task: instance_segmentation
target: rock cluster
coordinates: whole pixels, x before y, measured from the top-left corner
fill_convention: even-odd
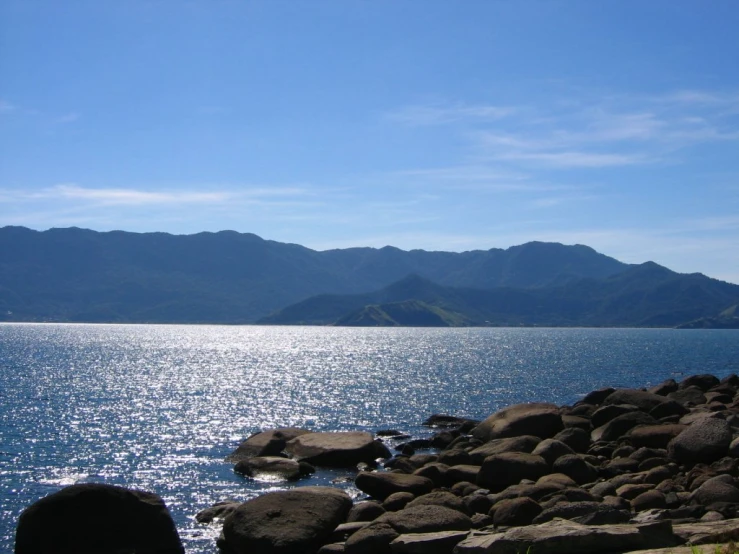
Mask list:
[[[393,456],[383,441],[403,436],[397,431],[378,432],[379,439],[368,433],[317,433],[291,428],[268,430],[248,438],[228,459],[236,463],[236,471],[252,477],[265,473],[285,479],[300,479],[316,466],[358,468],[354,486],[367,496],[355,504],[344,491],[328,487],[300,487],[269,493],[243,503],[221,503],[200,513],[197,521],[223,520],[223,532],[217,544],[225,554],[428,553],[432,554],[511,553],[552,553],[624,552],[739,540],[739,377],[732,375],[721,380],[709,375],[694,375],[678,383],[672,379],[648,390],[606,388],[594,391],[572,406],[535,403],[510,406],[479,422],[447,415],[432,416],[426,423],[438,429],[431,439],[404,438]]]

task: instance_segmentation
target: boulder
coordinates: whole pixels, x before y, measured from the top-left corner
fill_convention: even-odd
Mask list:
[[[679,389],[679,390],[667,395],[667,399],[675,401],[684,406],[694,406],[701,405],[706,403],[706,398],[701,389],[696,386],[690,386],[688,387]]]
[[[332,534],[335,528],[345,520],[352,506],[352,501],[346,493],[338,489],[326,487],[303,487],[284,491],[271,492],[248,501],[241,505],[225,519],[223,529],[223,543],[229,552],[235,554],[247,554],[253,552],[264,554],[299,554],[317,550]]]
[[[489,417],[472,430],[473,437],[484,442],[496,439],[526,435],[532,435],[543,439],[552,437],[564,428],[558,407],[554,404],[540,403],[529,403],[514,405],[499,411]]]
[[[542,508],[537,502],[530,498],[526,497],[518,497],[520,498],[506,499],[497,503],[491,508],[490,513],[496,526],[521,526],[531,524],[535,517],[542,513]]]
[[[460,482],[476,482],[478,477],[481,466],[477,465],[457,465],[448,468],[445,475],[447,482],[453,485]]]
[[[546,439],[541,441],[532,452],[532,454],[541,456],[550,466],[561,456],[569,454],[575,454],[573,449],[563,442],[555,439]]]
[[[438,490],[418,497],[408,503],[407,508],[413,508],[419,506],[431,505],[438,506],[442,506],[459,511],[468,515],[468,511],[460,497],[450,492]]]
[[[382,523],[372,522],[367,526],[351,535],[347,540],[344,546],[344,552],[347,554],[393,554],[389,544],[401,535],[387,523]]]
[[[94,554],[102,552],[144,552],[152,554],[184,554],[184,550],[169,511],[160,497],[152,493],[103,484],[80,484],[70,486],[37,501],[23,511],[18,520],[15,541],[15,554]]]
[[[418,476],[427,478],[432,480],[435,486],[439,487],[444,486],[447,482],[447,472],[449,467],[444,464],[434,462],[425,465],[422,467],[414,471],[413,474]]]
[[[609,405],[603,406],[594,412],[591,417],[591,423],[594,429],[595,428],[601,427],[616,417],[639,410],[637,406],[625,404],[623,405],[618,404],[616,405]]]
[[[396,512],[389,512],[379,517],[374,523],[386,523],[400,533],[419,533],[443,531],[466,531],[472,528],[472,522],[469,517],[456,510],[440,506],[433,506],[428,505],[409,508]]]
[[[310,431],[298,428],[287,427],[267,430],[253,434],[240,444],[237,449],[228,456],[227,461],[236,462],[253,457],[264,456],[275,456],[280,454],[285,448],[287,442],[301,435],[310,433]]]
[[[648,388],[648,392],[662,396],[666,396],[668,394],[677,390],[678,386],[677,382],[674,379],[670,378],[660,384],[649,389]]]
[[[552,466],[552,472],[557,473],[561,473],[569,477],[580,485],[593,482],[597,479],[597,470],[578,455],[574,454],[570,454],[559,457]]]
[[[640,512],[653,509],[663,509],[667,508],[667,502],[664,494],[657,490],[650,490],[640,494],[631,500],[631,505],[635,512]]]
[[[378,458],[389,458],[391,455],[388,449],[381,442],[375,441],[371,433],[361,432],[323,432],[319,433],[309,433],[298,436],[287,442],[285,450],[291,457],[298,461],[303,461],[313,465],[332,467],[353,467],[362,462],[368,463],[373,462]]]
[[[209,508],[202,510],[196,514],[195,518],[197,522],[206,524],[212,522],[216,519],[223,519],[232,513],[237,507],[241,505],[241,502],[233,501],[224,501],[215,504]]]
[[[421,425],[433,427],[459,427],[470,422],[479,423],[479,421],[469,419],[445,414],[434,414],[425,420]]]
[[[680,463],[692,464],[700,462],[711,463],[725,456],[728,452],[729,446],[732,440],[732,431],[730,426],[725,420],[714,418],[707,418],[695,422],[671,441],[668,445],[668,455]]]
[[[586,453],[591,443],[590,434],[589,432],[579,428],[567,428],[556,434],[553,438],[566,444],[576,452],[579,453]]]
[[[266,457],[256,457],[240,460],[234,468],[235,472],[257,479],[263,479],[272,480],[276,479],[295,480],[315,472],[313,467],[306,463],[279,457]]]
[[[704,392],[714,387],[718,386],[721,382],[717,377],[709,374],[700,374],[688,377],[679,383],[679,389],[685,389],[694,386]]]
[[[646,413],[639,411],[634,411],[617,416],[602,426],[592,431],[591,438],[595,441],[616,441],[637,425],[653,425],[657,423],[656,420]]]
[[[379,500],[384,500],[393,493],[402,492],[409,492],[417,496],[429,493],[434,487],[434,483],[428,478],[412,475],[398,473],[376,472],[362,472],[357,475],[355,482],[356,487],[372,497]]]
[[[536,480],[549,473],[549,466],[542,457],[524,453],[510,452],[491,456],[485,459],[477,477],[477,484],[494,492],[499,492],[511,485],[517,484],[523,479]]]
[[[405,508],[409,503],[415,499],[415,495],[409,492],[396,492],[386,497],[382,504],[383,509],[387,512],[392,512],[399,511]]]
[[[603,402],[604,405],[627,404],[637,406],[641,411],[648,412],[658,405],[667,401],[665,397],[645,391],[634,389],[618,389],[606,398]]]
[[[678,424],[667,424],[665,425],[642,425],[632,428],[626,435],[627,440],[635,447],[666,448],[668,443],[686,429],[686,426]]]
[[[655,406],[648,414],[658,420],[665,418],[675,417],[679,418],[689,413],[689,409],[674,400],[669,400],[662,404]]]
[[[706,506],[719,502],[735,503],[739,503],[739,489],[735,486],[734,481],[729,475],[722,475],[708,479],[702,483],[691,495],[691,502]]]
[[[586,395],[578,404],[583,404],[600,405],[609,395],[616,391],[614,390],[616,389],[608,387],[609,388],[602,388],[591,392]]]
[[[374,501],[365,501],[357,503],[353,506],[347,516],[346,520],[348,523],[355,522],[367,522],[372,521],[384,513],[386,512],[379,503]]]
[[[537,437],[529,435],[521,435],[523,436],[491,440],[469,452],[472,462],[479,465],[489,456],[509,452],[518,452],[531,453],[542,440]]]

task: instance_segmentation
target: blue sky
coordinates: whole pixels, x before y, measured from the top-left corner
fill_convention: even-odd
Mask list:
[[[632,0],[500,1],[378,0],[149,1],[3,0],[0,4],[0,225],[22,225],[37,229],[76,226],[98,230],[163,231],[180,234],[230,229],[317,248],[393,245],[404,249],[455,250],[502,248],[532,240],[586,244],[626,262],[655,261],[681,272],[699,272],[739,284],[739,4],[735,1]]]

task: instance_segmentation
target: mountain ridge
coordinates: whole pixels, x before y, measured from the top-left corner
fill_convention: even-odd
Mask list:
[[[63,321],[173,323],[251,323],[285,307],[322,293],[357,294],[382,288],[413,272],[446,286],[489,288],[508,286],[527,289],[577,281],[582,278],[611,276],[631,267],[583,245],[568,246],[557,243],[532,242],[510,248],[453,252],[361,247],[318,251],[296,244],[268,240],[251,233],[225,231],[180,235],[118,231],[99,232],[80,228],[57,228],[41,231],[12,226],[0,228],[0,321]]]

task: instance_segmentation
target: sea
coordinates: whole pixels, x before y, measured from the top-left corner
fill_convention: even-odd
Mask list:
[[[739,330],[607,329],[559,328],[364,328],[162,325],[0,324],[0,552],[12,552],[18,514],[34,501],[74,483],[108,483],[155,492],[166,501],[188,553],[215,553],[219,526],[196,523],[195,513],[217,502],[230,499],[244,501],[269,491],[304,485],[331,484],[358,498],[350,470],[322,470],[298,483],[253,480],[236,474],[224,458],[252,433],[276,426],[296,426],[318,431],[394,429],[421,439],[434,431],[421,425],[430,414],[443,413],[481,419],[509,404],[532,401],[572,404],[589,391],[603,387],[644,387],[696,373],[711,373],[720,377],[739,372]]]

